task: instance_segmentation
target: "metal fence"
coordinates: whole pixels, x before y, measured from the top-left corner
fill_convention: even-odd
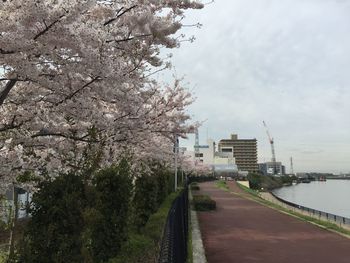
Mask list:
[[[279,197],[272,192],[271,193],[277,200],[290,206],[301,210],[307,212],[310,216],[317,217],[317,218],[330,221],[340,225],[346,225],[350,226],[350,218],[345,217],[326,212],[311,208],[307,207],[297,204],[287,201]]]
[[[159,258],[159,263],[185,263],[187,258],[187,252],[188,230],[188,188],[186,187],[183,191],[174,201],[170,210],[168,214],[167,220],[164,231]]]

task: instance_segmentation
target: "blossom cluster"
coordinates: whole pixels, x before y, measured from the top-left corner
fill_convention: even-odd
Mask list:
[[[178,35],[185,9],[199,9],[204,6],[199,2],[187,0],[183,1],[171,0],[162,1],[148,0],[58,0],[36,1],[8,0],[0,4],[0,64],[2,68],[0,72],[0,177],[2,184],[14,182],[19,174],[28,171],[38,175],[47,174],[51,175],[72,170],[88,169],[94,166],[101,167],[114,163],[126,152],[132,153],[136,161],[140,163],[150,159],[155,159],[166,162],[173,158],[172,145],[176,136],[184,136],[195,129],[196,124],[191,124],[186,108],[193,100],[190,93],[176,79],[172,85],[156,82],[151,76],[156,71],[169,66],[168,61],[160,56],[160,47],[173,48],[178,47],[181,40]]]

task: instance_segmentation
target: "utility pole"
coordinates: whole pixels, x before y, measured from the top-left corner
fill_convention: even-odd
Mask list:
[[[195,152],[195,164],[196,166],[198,162],[199,163],[198,159],[199,161],[199,134],[198,129],[197,127],[195,134],[195,144],[194,148]]]
[[[175,191],[176,193],[177,187],[177,179],[178,167],[177,169],[178,163],[177,165],[178,161],[179,143],[178,135],[175,135],[174,149],[175,159],[175,177],[174,181],[175,179],[174,185]]]

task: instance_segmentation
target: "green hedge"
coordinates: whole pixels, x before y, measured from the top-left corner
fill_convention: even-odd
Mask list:
[[[189,182],[204,182],[213,181],[217,180],[216,177],[210,175],[208,176],[191,176],[188,178]]]
[[[200,190],[200,188],[196,183],[192,183],[190,186],[190,189],[196,191]]]
[[[105,262],[112,258],[126,257],[131,259],[117,262],[144,262],[143,257],[155,259],[168,211],[176,194],[168,194],[174,189],[173,173],[168,171],[165,166],[157,165],[152,166],[152,173],[146,172],[136,179],[131,175],[129,161],[125,158],[117,164],[102,170],[89,177],[79,174],[64,174],[52,179],[39,183],[37,192],[33,196],[33,204],[30,210],[32,217],[18,248],[20,262],[38,262],[42,263],[57,262]]]
[[[207,195],[194,195],[193,198],[193,206],[196,211],[206,211],[215,210],[216,208],[216,202],[213,200]]]
[[[164,227],[166,222],[168,213],[174,200],[178,195],[178,193],[171,193],[165,200],[160,207],[156,213],[151,215],[145,226],[141,229],[139,233],[135,232],[136,233],[130,235],[129,239],[124,243],[122,247],[121,252],[118,256],[110,260],[109,263],[147,263],[156,262],[159,254],[159,248],[161,243],[163,232]]]

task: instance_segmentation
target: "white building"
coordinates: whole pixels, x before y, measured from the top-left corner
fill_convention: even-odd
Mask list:
[[[238,169],[235,163],[235,159],[233,156],[233,151],[227,152],[229,151],[223,151],[217,152],[216,149],[215,142],[211,139],[207,139],[207,145],[195,145],[194,158],[195,162],[204,164],[212,167],[214,173],[225,173],[234,174],[238,173]]]

